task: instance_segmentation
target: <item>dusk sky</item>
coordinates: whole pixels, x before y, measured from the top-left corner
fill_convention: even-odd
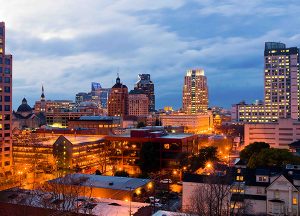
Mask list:
[[[122,82],[132,89],[139,73],[150,73],[155,86],[157,109],[167,105],[177,108],[181,107],[183,79],[187,69],[194,68],[204,68],[208,81],[210,106],[218,105],[228,108],[234,103],[244,100],[251,103],[256,99],[263,99],[263,53],[265,41],[280,41],[290,46],[300,46],[300,4],[299,0],[170,0],[120,0],[116,1],[106,0],[67,0],[63,1],[43,0],[12,0],[6,1],[2,0],[0,5],[0,21],[6,22],[6,52],[13,54],[13,105],[16,110],[25,95],[30,105],[40,98],[42,82],[44,84],[46,99],[74,99],[76,93],[90,90],[91,81],[100,82],[103,87],[110,87],[114,84],[118,70]]]

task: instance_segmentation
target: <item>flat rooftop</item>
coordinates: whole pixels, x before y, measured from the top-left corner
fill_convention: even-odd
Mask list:
[[[42,142],[43,145],[53,145],[58,138],[62,135],[63,136],[67,139],[73,144],[75,145],[77,144],[89,142],[93,142],[103,140],[103,138],[106,136],[100,135],[79,135],[79,136],[74,134],[74,135],[55,134],[52,135],[47,134],[45,137],[46,138],[48,138],[48,140]]]
[[[157,137],[155,138],[164,139],[181,139],[190,137],[195,135],[196,134],[184,133],[179,134],[175,134],[169,133],[171,134],[162,135],[164,136]],[[131,136],[130,134],[123,134],[119,135],[115,135],[110,137],[118,137],[122,138],[122,137],[126,138],[130,138]],[[147,138],[149,137],[131,137],[133,138]],[[158,132],[150,132],[154,134]]]
[[[120,117],[110,116],[82,116],[77,120],[71,120],[74,121],[105,121],[120,120]]]
[[[75,173],[77,174],[73,174],[67,175],[67,177],[71,177],[72,179],[87,178],[87,180],[80,184],[83,186],[91,187],[96,188],[103,188],[117,190],[124,190],[128,191],[137,189],[137,188],[141,187],[150,182],[152,182],[148,179],[134,178],[125,177],[109,176],[93,175],[83,174]],[[55,182],[59,181],[64,178],[59,178],[55,179],[50,181],[51,182]]]

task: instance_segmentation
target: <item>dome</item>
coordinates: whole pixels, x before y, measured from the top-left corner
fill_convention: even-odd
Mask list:
[[[23,97],[22,104],[18,107],[17,112],[32,112],[32,108],[27,104],[27,100],[24,98]]]

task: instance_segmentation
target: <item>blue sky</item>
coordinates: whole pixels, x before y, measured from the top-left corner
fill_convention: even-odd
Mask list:
[[[210,106],[217,105],[227,107],[242,100],[250,102],[263,98],[263,50],[265,41],[281,41],[290,46],[300,46],[300,2],[296,0],[251,0],[247,1],[237,0],[122,0],[115,1],[107,0],[64,0],[60,1],[44,0],[12,0],[1,2],[0,13],[0,20],[6,22],[7,38],[7,51],[14,55],[13,84],[13,101],[15,109],[21,102],[22,98],[26,97],[31,105],[40,98],[41,86],[43,82],[47,99],[74,99],[76,93],[89,90],[91,81],[100,82],[103,87],[111,87],[114,83],[118,70],[122,82],[132,89],[139,73],[150,73],[155,85],[157,109],[169,104],[176,108],[181,107],[183,78],[188,68],[203,68],[208,78]]]

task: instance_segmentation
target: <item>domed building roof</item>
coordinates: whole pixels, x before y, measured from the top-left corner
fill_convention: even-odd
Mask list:
[[[32,112],[32,108],[27,104],[27,100],[24,98],[23,97],[22,104],[18,107],[17,112]]]
[[[111,88],[127,88],[127,86],[122,84],[120,81],[119,75],[116,80],[116,84]]]

